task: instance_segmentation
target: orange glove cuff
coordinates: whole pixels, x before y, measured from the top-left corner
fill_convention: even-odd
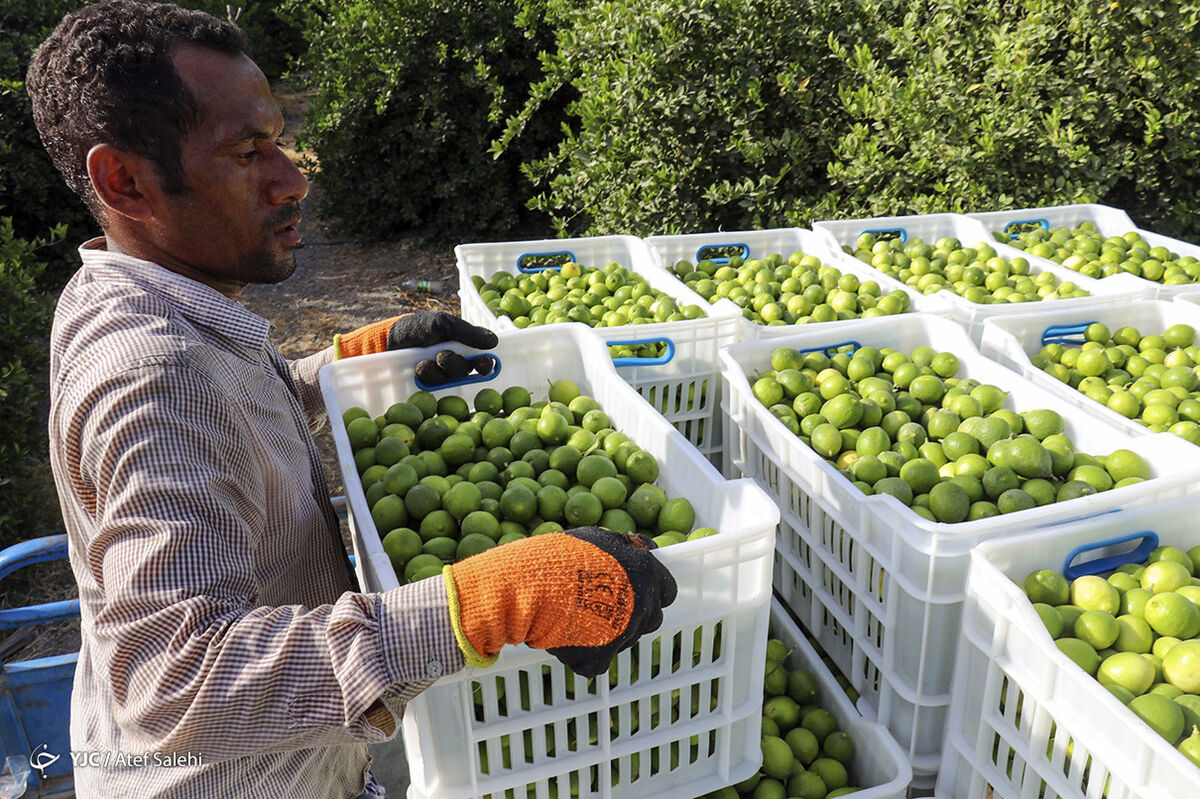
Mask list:
[[[346,334],[335,335],[334,339],[335,355],[337,359],[387,351],[388,335],[393,324],[402,317],[397,316],[388,319],[373,323]]]
[[[456,636],[472,665],[485,665],[491,662],[505,643],[526,643],[538,649],[603,646],[610,643],[627,629],[634,607],[634,593],[625,570],[613,556],[587,541],[560,533],[551,533],[520,540],[488,551],[446,567],[444,571]]]

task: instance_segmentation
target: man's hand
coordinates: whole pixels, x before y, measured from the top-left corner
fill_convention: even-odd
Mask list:
[[[466,322],[459,317],[441,311],[418,311],[405,315],[388,319],[369,325],[347,334],[335,336],[335,347],[338,358],[409,348],[430,346],[444,342],[455,341],[477,349],[491,349],[499,342],[494,332]],[[491,358],[483,355],[468,359],[450,350],[443,350],[432,360],[424,360],[418,363],[415,370],[418,377],[428,384],[438,384],[460,379],[475,371],[482,375],[488,374],[494,365]]]
[[[653,554],[654,543],[642,536],[613,532],[595,526],[536,536],[498,547],[446,567],[444,572],[455,635],[469,665],[482,666],[492,663],[505,643],[525,643],[548,651],[577,673],[590,678],[605,672],[615,654],[633,645],[640,636],[658,629],[663,619],[662,609],[676,600],[677,586],[672,576]]]

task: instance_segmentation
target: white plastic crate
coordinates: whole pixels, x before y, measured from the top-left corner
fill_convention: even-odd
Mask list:
[[[1180,323],[1190,325],[1200,330],[1200,309],[1191,303],[1145,300],[1107,307],[1062,308],[1050,307],[1025,315],[991,319],[985,322],[981,350],[987,356],[1007,366],[1091,415],[1118,427],[1131,436],[1149,434],[1148,428],[1113,411],[1033,365],[1029,358],[1042,350],[1044,333],[1053,326],[1074,326],[1094,322],[1104,323],[1113,331],[1127,325],[1137,328],[1143,335],[1160,334],[1169,326]]]
[[[811,231],[799,228],[774,229],[660,236],[645,239],[660,268],[670,271],[678,261],[685,259],[695,264],[700,260],[714,257],[711,252],[740,247],[743,259],[766,257],[775,252],[786,258],[797,250],[820,259],[822,263],[859,277],[862,282],[873,280],[879,284],[883,293],[900,290],[909,296],[911,312],[924,310],[935,311],[941,303],[932,303],[922,294],[835,248],[830,247],[826,238]],[[770,326],[757,324],[745,318],[740,307],[726,298],[709,305],[720,313],[736,316],[738,323],[738,341],[747,341],[787,334],[805,326]],[[831,325],[844,325],[848,320],[820,324]]]
[[[651,363],[642,359],[619,363],[617,373],[645,397],[713,463],[722,466],[719,409],[719,347],[736,339],[740,310],[730,302],[728,308],[711,309],[703,299],[655,263],[645,242],[633,236],[605,236],[584,238],[465,244],[455,247],[462,315],[467,321],[498,331],[517,329],[510,318],[494,316],[470,279],[476,275],[485,279],[502,270],[517,275],[533,256],[564,256],[587,267],[602,268],[611,260],[644,277],[651,286],[674,298],[680,305],[695,304],[710,311],[708,317],[695,320],[593,328],[606,342],[665,341],[674,347],[674,355],[667,363]],[[530,327],[545,336],[554,336],[562,325]]]
[[[758,769],[762,679],[770,593],[769,574],[778,510],[767,495],[750,480],[727,481],[672,427],[618,377],[602,340],[581,325],[564,325],[548,337],[539,329],[502,333],[494,353],[501,361],[501,373],[476,385],[435,390],[435,395],[457,394],[471,399],[479,388],[522,385],[536,391],[549,378],[568,378],[599,401],[616,426],[657,458],[662,466],[658,482],[670,496],[686,496],[695,507],[698,523],[717,528],[721,534],[664,548],[658,555],[678,581],[679,595],[656,633],[616,660],[617,685],[569,677],[557,659],[526,647],[505,647],[496,665],[486,669],[469,668],[443,678],[409,704],[404,721],[404,740],[412,778],[411,797],[526,796],[527,785],[542,799],[553,790],[566,797],[574,779],[584,797],[641,797],[653,794],[697,795],[743,779]],[[319,380],[330,417],[354,527],[354,549],[371,591],[398,586],[356,479],[351,447],[340,419],[345,408],[361,406],[374,416],[416,390],[413,368],[444,346],[350,358],[323,367]],[[501,701],[497,685],[514,697],[527,696],[527,710]],[[669,707],[675,691],[682,699],[677,713],[650,714],[657,707]],[[664,667],[683,649],[684,660],[672,670]],[[502,760],[502,738],[509,740],[509,761]],[[690,697],[702,694],[707,700],[693,709]],[[637,733],[628,733],[634,716],[642,721]],[[484,756],[492,767],[486,775],[481,768]],[[554,743],[554,755],[547,749],[547,734]]]
[[[916,786],[931,788],[937,771],[950,692],[954,649],[970,548],[981,541],[1019,529],[1034,529],[1115,509],[1146,507],[1170,498],[1200,493],[1200,450],[1171,434],[1128,435],[1094,418],[1073,412],[1074,406],[982,356],[955,322],[923,313],[861,321],[850,337],[816,329],[784,338],[733,345],[723,350],[726,394],[722,403],[729,417],[729,454],[742,473],[756,479],[776,498],[782,512],[776,544],[775,585],[780,596],[833,659],[909,755]],[[1044,408],[1055,410],[1064,418],[1065,430],[1080,451],[1104,454],[1121,447],[1140,453],[1150,463],[1155,476],[1144,483],[1026,511],[956,524],[925,521],[889,495],[865,496],[833,467],[802,442],[754,398],[748,376],[769,368],[770,353],[778,346],[801,348],[834,346],[848,338],[866,346],[892,347],[906,352],[922,344],[954,353],[962,363],[958,375],[994,384],[1010,393],[1006,406],[1020,411]]]
[[[1177,302],[1193,304],[1200,304],[1200,289],[1196,289],[1180,293],[1174,296],[1173,300]]]
[[[1076,548],[1143,531],[1155,531],[1160,542],[1187,549],[1200,543],[1200,532],[1194,522],[1200,506],[1191,499],[1153,509],[1111,513],[1050,530],[1016,534],[979,545],[971,555],[946,744],[935,795],[944,799],[998,799],[1106,797],[1110,799],[1173,799],[1200,796],[1200,771],[1057,648],[1018,583],[1038,567],[1062,571],[1066,557]],[[1128,552],[1133,542],[1104,552]]]
[[[949,316],[963,325],[977,344],[981,338],[983,321],[989,318],[1027,313],[1031,306],[1050,305],[1067,307],[1090,302],[1122,302],[1146,296],[1149,289],[1143,285],[1146,281],[1108,283],[1089,278],[1049,260],[1036,257],[996,240],[981,222],[959,214],[938,214],[814,222],[813,229],[826,237],[830,247],[840,250],[842,246],[853,247],[859,235],[865,232],[898,233],[905,239],[918,237],[931,244],[941,237],[956,237],[964,246],[973,247],[985,242],[994,248],[999,256],[1010,259],[1021,256],[1030,262],[1030,275],[1040,272],[1054,273],[1060,281],[1072,281],[1093,296],[1040,302],[983,305],[971,302],[946,288],[927,297],[944,304],[944,308],[927,305],[923,309]]]
[[[771,621],[770,636],[782,640],[791,651],[786,662],[790,669],[806,669],[816,677],[819,687],[815,704],[829,711],[838,721],[838,729],[849,734],[855,744],[855,752],[849,770],[860,790],[852,794],[858,799],[906,799],[912,772],[908,761],[896,742],[882,725],[864,719],[849,699],[817,652],[783,605],[777,599],[771,602]]]
[[[1152,247],[1161,246],[1180,256],[1189,255],[1200,258],[1200,246],[1139,228],[1124,210],[1098,204],[1077,204],[1003,211],[972,213],[965,215],[982,223],[988,231],[1013,236],[1009,228],[1024,224],[1039,224],[1046,229],[1057,227],[1073,228],[1086,221],[1094,222],[1099,233],[1107,238],[1119,236],[1134,230]],[[1142,290],[1151,299],[1171,299],[1181,293],[1196,290],[1198,283],[1170,286],[1125,273],[1101,279],[1105,283],[1119,284]]]

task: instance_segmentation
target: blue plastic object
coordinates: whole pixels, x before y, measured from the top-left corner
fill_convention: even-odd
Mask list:
[[[1024,225],[1038,225],[1048,231],[1050,227],[1048,220],[1043,218],[1036,218],[1025,220],[1015,220],[1011,221],[1004,226],[1003,232],[1009,235],[1010,239],[1014,239],[1019,238],[1020,233],[1010,233],[1011,229],[1017,226]]]
[[[1114,570],[1124,564],[1144,561],[1159,544],[1159,537],[1152,531],[1143,531],[1079,546],[1070,552],[1064,562],[1063,574],[1069,580],[1086,575],[1097,575]],[[1072,562],[1081,554],[1095,550],[1103,549],[1131,541],[1140,541],[1133,549],[1121,553],[1109,555],[1075,564]]]
[[[663,355],[652,357],[643,357],[633,356],[613,358],[613,365],[619,367],[664,365],[672,360],[676,353],[676,345],[670,338],[666,337],[638,339],[605,342],[609,346],[635,346],[654,343],[664,343],[666,346]]]
[[[798,353],[816,352],[835,352],[839,349],[846,346],[852,347],[849,354],[851,355],[863,346],[860,342],[853,340],[850,340],[828,345],[811,347],[797,350]]]
[[[550,269],[559,269],[565,263],[576,260],[572,252],[566,250],[536,253],[526,253],[518,256],[516,263],[518,271],[528,274],[544,271]],[[526,261],[534,259],[544,259],[547,258],[561,259],[561,263],[556,263],[537,266],[525,266]]]
[[[0,743],[5,758],[14,757],[28,761],[36,749],[40,761],[45,762],[51,754],[60,756],[40,773],[36,770],[30,770],[27,796],[46,796],[72,790],[73,778],[69,734],[70,695],[78,652],[4,664],[0,674]],[[0,552],[0,579],[27,565],[67,557],[67,535],[57,535],[22,542]],[[16,627],[79,617],[79,600],[67,600],[25,607],[0,610],[0,629],[12,629]]]
[[[486,374],[471,374],[463,378],[439,384],[429,384],[414,375],[414,381],[420,390],[434,391],[488,381],[497,377],[501,371],[501,360],[492,353],[483,353],[484,356],[490,358],[493,363],[493,368]]]
[[[740,257],[747,260],[750,256],[750,248],[747,244],[739,242],[733,242],[726,244],[714,244],[704,245],[699,248],[696,253],[696,261],[709,260],[715,263],[726,263],[734,256],[728,255],[711,256],[705,254],[714,251],[721,251],[736,248],[740,249]]]
[[[1041,341],[1043,346],[1053,343],[1064,344],[1083,344],[1086,340],[1083,336],[1085,329],[1096,322],[1092,321],[1067,325],[1053,325],[1046,328],[1042,335]]]
[[[882,234],[893,233],[897,234],[903,244],[907,242],[907,232],[905,228],[901,227],[896,227],[894,228],[887,228],[863,230],[860,235],[869,233],[877,235]]]

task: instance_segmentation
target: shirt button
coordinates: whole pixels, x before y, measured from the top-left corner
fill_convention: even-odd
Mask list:
[[[438,677],[442,675],[444,671],[443,664],[437,660],[430,660],[427,665],[427,674],[431,677]]]

